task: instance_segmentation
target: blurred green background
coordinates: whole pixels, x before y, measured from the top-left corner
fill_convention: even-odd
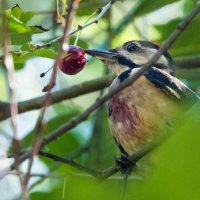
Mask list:
[[[42,88],[49,82],[51,72],[41,79],[40,74],[51,67],[58,51],[58,42],[53,42],[50,48],[36,49],[37,45],[43,45],[61,36],[63,32],[63,17],[58,25],[56,19],[56,1],[50,0],[19,1],[8,0],[6,11],[1,9],[1,13],[6,12],[11,40],[15,71],[16,91],[16,97],[19,102],[43,95]],[[173,131],[173,135],[160,147],[151,153],[156,161],[154,166],[144,172],[137,171],[130,176],[128,181],[124,199],[136,199],[141,200],[154,199],[190,199],[195,200],[200,198],[199,186],[200,150],[199,146],[200,136],[200,128],[198,114],[198,109],[194,109],[186,118],[180,120]],[[114,48],[129,40],[140,39],[150,40],[159,43],[165,41],[176,26],[197,4],[197,0],[125,0],[117,1],[105,15],[97,23],[86,28],[81,31],[77,45],[83,48],[97,48],[101,49]],[[46,198],[50,200],[57,199],[88,199],[121,199],[123,176],[119,173],[104,181],[100,181],[89,175],[65,164],[59,163],[43,157],[37,157],[34,162],[32,173],[39,176],[32,176],[30,183],[30,200],[38,200]],[[115,163],[115,155],[120,156],[119,152],[110,133],[107,120],[106,106],[104,105],[95,112],[89,118],[60,138],[46,146],[44,150],[62,157],[71,157],[80,164],[96,170],[103,170]],[[83,112],[85,108],[89,107],[104,90],[85,95],[58,103],[48,108],[45,117],[45,127],[41,134],[45,136],[67,122],[73,117]],[[199,14],[169,50],[175,60],[183,60],[189,57],[195,58],[200,56],[200,39],[199,35],[200,19]],[[87,66],[78,74],[74,76],[69,76],[59,72],[56,85],[53,91],[58,91],[76,84],[104,76],[107,72],[104,65],[99,61],[88,57]],[[39,110],[19,114],[17,126],[18,134],[21,140],[21,150],[31,149],[35,123],[39,114]],[[78,25],[83,25],[96,10],[106,5],[110,1],[104,0],[82,0],[72,24],[72,30],[76,29]],[[20,189],[18,178],[14,175],[8,175],[0,181],[0,200],[15,200],[20,199]],[[200,88],[200,63],[195,67],[189,66],[184,69],[180,67],[176,68],[175,75],[198,93]],[[0,122],[0,148],[10,153],[12,130],[9,119]],[[0,66],[0,101],[9,102],[5,67],[0,59]],[[0,58],[3,53],[2,49],[3,39],[0,34]],[[63,13],[63,1],[59,0],[60,15]],[[26,172],[28,162],[23,162],[21,170]],[[77,33],[70,38],[70,44],[74,44]],[[2,32],[2,16],[0,22],[0,29]]]

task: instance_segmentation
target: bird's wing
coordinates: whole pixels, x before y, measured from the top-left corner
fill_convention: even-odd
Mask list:
[[[193,91],[189,88],[183,83],[175,77],[164,71],[154,67],[152,68],[144,74],[146,78],[159,88],[169,97],[175,100],[177,100],[184,103],[188,102],[190,105],[200,100],[199,96]]]

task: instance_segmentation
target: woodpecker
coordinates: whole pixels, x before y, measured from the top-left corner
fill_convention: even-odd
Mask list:
[[[186,109],[199,100],[199,96],[189,88],[182,82],[173,76],[174,69],[173,60],[168,52],[164,52],[158,61],[147,71],[131,85],[113,96],[108,102],[108,106],[109,124],[111,132],[122,154],[123,159],[135,153],[143,148],[147,144],[153,141],[153,139],[163,132],[173,121],[176,115],[184,113]],[[135,40],[124,43],[122,46],[106,51],[90,49],[85,51],[86,53],[99,59],[107,65],[110,71],[114,73],[117,76],[110,86],[110,88],[116,87],[132,75],[158,51],[159,45],[156,44],[149,41],[138,41]],[[121,158],[121,163],[125,163],[124,162]]]

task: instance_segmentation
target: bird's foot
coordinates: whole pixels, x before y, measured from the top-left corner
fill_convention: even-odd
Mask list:
[[[116,164],[119,171],[123,173],[123,174],[131,172],[132,170],[135,165],[136,164],[131,161],[131,159],[130,161],[126,155],[122,154],[120,158],[115,157]]]

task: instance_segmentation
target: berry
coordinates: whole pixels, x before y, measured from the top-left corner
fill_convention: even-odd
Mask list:
[[[73,75],[74,75],[80,72],[84,67],[86,63],[85,52],[80,47],[72,45],[69,45],[68,54],[64,59],[63,57],[62,64],[60,66],[61,71],[66,74]]]

